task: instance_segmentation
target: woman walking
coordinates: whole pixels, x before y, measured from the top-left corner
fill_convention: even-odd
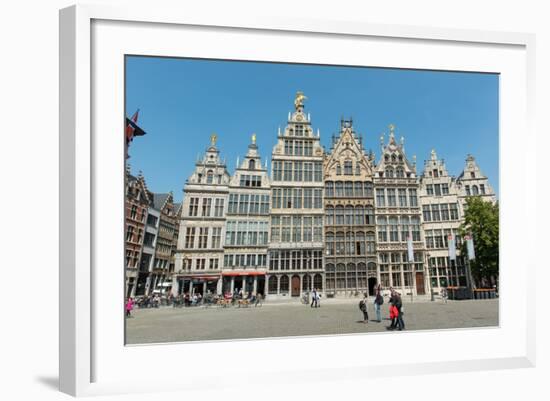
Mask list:
[[[126,303],[125,307],[126,313],[126,317],[131,317],[131,312],[133,309],[134,303],[132,298],[130,297],[129,297]]]
[[[368,298],[366,293],[365,292],[364,297],[359,303],[359,309],[362,311],[363,315],[363,323],[367,324],[368,322]]]
[[[377,289],[376,294],[374,301],[374,305],[376,314],[376,320],[379,324],[381,321],[381,305],[382,305],[384,301],[379,289]]]

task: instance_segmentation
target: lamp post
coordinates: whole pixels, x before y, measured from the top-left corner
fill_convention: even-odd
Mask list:
[[[430,299],[433,303],[434,299],[433,287],[431,281],[430,264],[429,266],[430,256],[431,256],[429,252],[426,252],[427,261],[426,266],[427,272],[427,276],[428,282],[430,286]]]

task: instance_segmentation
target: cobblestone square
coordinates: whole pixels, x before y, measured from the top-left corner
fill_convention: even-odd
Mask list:
[[[126,319],[126,344],[138,344],[214,340],[319,335],[386,332],[389,324],[387,302],[382,305],[382,323],[371,320],[376,318],[372,301],[369,304],[369,323],[364,325],[362,314],[358,307],[359,298],[323,300],[320,308],[315,308],[296,302],[275,303],[266,302],[260,307],[194,307],[183,308],[163,307],[156,309],[137,309],[132,312],[132,317]],[[404,301],[404,319],[407,331],[499,326],[499,306],[498,299],[485,300],[441,301]],[[388,335],[394,334],[388,331]]]

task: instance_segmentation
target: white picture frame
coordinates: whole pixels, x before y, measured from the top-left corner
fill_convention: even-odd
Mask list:
[[[534,108],[534,36],[529,34],[373,24],[355,21],[335,21],[220,14],[192,15],[183,10],[148,7],[117,8],[95,5],[78,5],[60,11],[60,390],[74,396],[135,392],[195,389],[205,385],[222,389],[233,385],[232,380],[219,376],[202,377],[200,373],[187,375],[185,380],[171,372],[183,355],[211,355],[232,360],[245,352],[264,356],[270,365],[260,374],[242,366],[249,378],[258,382],[279,379],[290,381],[333,380],[339,378],[479,370],[535,366],[534,310],[528,302],[527,294],[534,294],[534,280],[526,280],[535,270],[534,252],[527,252],[519,259],[520,249],[532,249],[528,239],[514,236],[514,231],[528,229],[535,233],[536,208],[521,189],[535,186],[535,176],[513,171],[511,161],[525,169],[534,169],[534,158],[528,158],[520,144],[536,142],[532,115]],[[122,54],[140,54],[289,61],[294,57],[303,57],[300,61],[365,65],[360,57],[380,57],[368,64],[390,67],[496,72],[501,74],[500,192],[501,204],[501,273],[500,328],[401,333],[399,344],[386,348],[390,335],[353,335],[210,342],[126,347],[120,334],[123,330],[122,291],[123,230],[111,232],[109,223],[119,224],[122,211],[123,121]],[[145,364],[154,358],[161,358],[169,365],[160,374],[147,370],[147,381],[128,369],[139,361]],[[285,363],[285,350],[300,350],[308,361],[321,346],[324,353],[316,365]],[[444,356],[432,350],[446,341],[455,341],[463,345]],[[284,43],[290,39],[304,42],[305,54],[293,54]],[[336,45],[346,49],[369,49],[348,54],[346,61],[332,51]],[[178,35],[191,35],[196,45],[192,50],[176,40]],[[367,339],[374,341],[385,353],[361,348]],[[105,270],[103,260],[120,260],[120,269]],[[266,46],[255,48],[254,35],[260,35]],[[111,100],[105,95],[110,83],[113,95]],[[437,61],[430,58],[435,48],[440,56]],[[111,128],[122,135],[105,136]],[[320,42],[327,44],[324,53],[318,48]],[[225,35],[225,43],[220,44],[219,35]],[[409,348],[412,343],[420,344],[419,349]],[[461,62],[454,60],[461,54],[465,55]],[[400,49],[401,53],[391,52],[392,47]],[[521,264],[522,271],[511,270]],[[97,297],[99,286],[103,295]]]

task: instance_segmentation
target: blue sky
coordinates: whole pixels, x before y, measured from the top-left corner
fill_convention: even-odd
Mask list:
[[[397,139],[404,135],[406,155],[410,158],[416,153],[418,174],[433,147],[445,161],[450,174],[456,176],[463,170],[467,153],[472,153],[498,195],[498,75],[490,74],[350,67],[143,57],[127,56],[126,73],[126,113],[129,117],[139,108],[139,124],[148,134],[134,139],[129,150],[131,170],[135,175],[141,169],[152,192],[173,192],[177,201],[181,201],[184,183],[193,170],[197,154],[202,154],[209,144],[209,137],[214,131],[218,136],[218,146],[230,172],[234,171],[237,157],[245,154],[253,132],[257,133],[257,142],[263,161],[270,158],[279,127],[284,128],[296,91],[301,90],[308,98],[305,111],[310,113],[314,130],[320,129],[322,142],[329,150],[332,134],[338,133],[340,117],[353,117],[355,130],[363,135],[364,145],[375,152],[378,162],[380,155],[379,137],[393,122]]]

